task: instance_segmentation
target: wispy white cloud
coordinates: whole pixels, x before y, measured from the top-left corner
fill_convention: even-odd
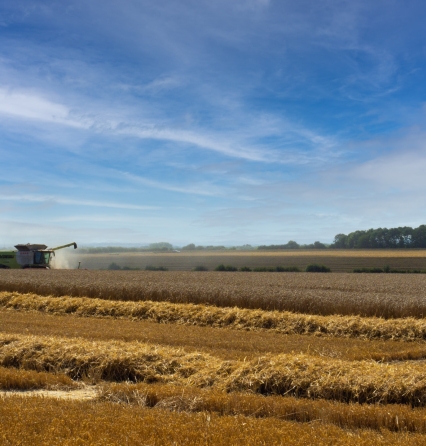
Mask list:
[[[12,115],[19,118],[41,120],[51,122],[66,122],[69,126],[71,123],[68,119],[69,111],[64,105],[52,102],[36,94],[30,92],[14,91],[10,89],[0,88],[0,113],[8,115]]]
[[[223,187],[219,187],[213,184],[205,182],[187,186],[178,186],[163,182],[146,178],[126,172],[116,171],[112,170],[112,175],[119,176],[124,179],[132,181],[134,183],[141,184],[152,188],[187,194],[192,194],[206,196],[211,196],[226,195],[224,194],[230,191]]]
[[[118,209],[137,210],[150,210],[159,209],[159,206],[146,206],[142,205],[111,202],[79,199],[75,199],[51,195],[20,194],[20,195],[0,195],[0,201],[12,201],[16,203],[22,203],[26,202],[33,203],[39,203],[71,205],[93,207],[101,207]]]
[[[165,227],[170,223],[170,219],[165,216],[131,216],[127,215],[106,213],[104,214],[85,214],[76,214],[65,216],[57,216],[50,219],[50,223],[64,223],[79,222],[86,225],[104,223],[110,226],[118,224],[125,225],[135,225],[140,226],[155,225]]]
[[[144,93],[151,94],[155,94],[166,91],[175,89],[184,85],[184,81],[180,77],[174,76],[162,76],[145,84],[139,85],[123,84],[119,84],[117,87],[127,92]]]
[[[350,176],[355,183],[373,186],[376,193],[388,191],[395,194],[402,192],[410,194],[415,193],[425,194],[426,190],[426,146],[425,139],[426,135],[422,134],[417,134],[418,141],[413,141],[411,137],[403,139],[393,144],[393,150],[389,153],[380,156],[353,167],[350,172]],[[423,144],[423,148],[419,149],[412,145]],[[396,145],[399,150],[394,150]],[[406,199],[411,200],[408,195]]]
[[[223,137],[209,137],[205,134],[181,129],[141,128],[132,127],[124,130],[118,130],[118,133],[136,136],[143,139],[156,139],[188,144],[201,148],[209,150],[231,157],[245,159],[251,161],[269,162],[274,154],[271,151],[247,147],[240,144],[234,146]]]
[[[219,153],[225,156],[242,159],[255,162],[292,164],[307,163],[319,158],[319,150],[323,152],[322,157],[326,155],[325,149],[331,149],[336,143],[330,138],[316,133],[297,124],[292,124],[289,120],[281,121],[281,129],[276,119],[266,121],[262,115],[251,128],[242,130],[241,135],[236,135],[235,131],[231,133],[214,132],[198,128],[191,130],[169,127],[165,123],[157,124],[153,121],[149,121],[136,126],[131,123],[136,119],[130,115],[130,110],[123,115],[116,115],[112,110],[100,112],[100,104],[91,111],[87,108],[84,112],[50,100],[38,94],[21,90],[0,88],[0,113],[16,119],[40,121],[72,128],[91,131],[97,134],[112,134],[184,144]],[[260,139],[271,134],[282,140],[278,145],[283,144],[290,147],[284,150],[280,147],[271,150],[262,141],[254,144],[246,141],[250,139]],[[307,155],[296,150],[292,145],[297,145],[302,141],[316,148],[316,155]],[[255,123],[256,119],[252,116],[249,120]]]

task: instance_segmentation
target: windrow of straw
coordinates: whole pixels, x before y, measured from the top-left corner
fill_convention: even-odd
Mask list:
[[[231,392],[246,391],[256,393],[285,395],[315,399],[319,398],[348,402],[409,404],[413,406],[424,406],[426,402],[426,377],[423,363],[401,363],[383,364],[370,361],[353,362],[305,355],[268,355],[249,361],[224,361],[206,354],[186,353],[180,349],[163,348],[141,343],[111,342],[90,342],[79,339],[48,338],[17,335],[0,335],[0,365],[8,367],[18,367],[32,370],[62,372],[75,379],[87,378],[93,381],[97,380],[155,382],[186,384],[198,387],[213,387]]]
[[[0,308],[22,311],[35,311],[57,315],[72,314],[82,317],[101,317],[126,318],[136,320],[147,320],[162,323],[173,323],[194,326],[209,326],[219,328],[229,328],[237,330],[269,330],[284,334],[311,334],[368,339],[415,341],[426,339],[426,323],[425,319],[403,318],[399,319],[363,318],[356,316],[319,316],[299,314],[288,312],[253,310],[234,308],[220,308],[212,306],[145,301],[137,302],[107,301],[99,299],[64,297],[45,297],[32,294],[24,294],[5,292],[0,292]]]
[[[160,384],[102,383],[98,389],[99,399],[103,401],[154,408],[161,408],[181,412],[216,412],[222,416],[229,415],[241,415],[259,418],[277,418],[307,423],[317,420],[350,429],[372,429],[376,430],[387,429],[393,431],[405,431],[421,433],[426,433],[426,408],[412,408],[402,405],[348,404],[334,401],[320,400],[310,400],[292,397],[272,396],[265,397],[261,395],[242,393],[226,393],[213,389],[204,389]]]
[[[186,353],[181,349],[164,348],[139,342],[129,343],[116,341],[104,342],[92,342],[80,339],[15,335],[6,335],[0,334],[0,365],[6,367],[13,367],[31,370],[59,373],[64,373],[75,380],[86,379],[93,382],[101,380],[119,381],[168,382],[175,380],[182,382],[188,377],[196,375],[198,370],[202,370],[209,378],[215,370],[219,371],[222,365],[221,361],[206,354]],[[197,382],[201,384],[202,375]]]
[[[369,316],[379,316],[387,318],[408,317],[420,318],[426,315],[426,275],[377,275],[293,273],[269,274],[263,273],[179,272],[56,270],[48,271],[2,270],[0,276],[0,290],[45,295],[100,298],[107,300],[138,301],[145,300],[184,303],[206,304],[224,307],[237,307],[252,309],[275,310],[327,315],[334,314]]]

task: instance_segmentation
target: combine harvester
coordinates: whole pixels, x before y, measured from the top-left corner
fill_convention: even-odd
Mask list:
[[[77,244],[74,242],[51,249],[47,249],[47,245],[35,244],[21,244],[15,245],[16,251],[0,251],[0,269],[50,269],[50,262],[56,251],[60,249],[72,246],[77,250]]]

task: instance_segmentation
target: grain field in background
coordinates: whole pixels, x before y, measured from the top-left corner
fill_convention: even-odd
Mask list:
[[[82,268],[87,268],[92,270],[105,269],[113,262],[122,267],[145,269],[148,265],[165,267],[172,271],[190,271],[197,266],[202,265],[213,271],[215,267],[222,263],[240,268],[246,266],[252,268],[259,267],[296,266],[303,270],[310,264],[315,263],[324,264],[331,268],[333,272],[351,272],[356,268],[382,268],[387,265],[394,269],[415,269],[426,270],[426,250],[302,250],[255,251],[213,251],[203,250],[190,252],[186,251],[165,253],[157,252],[94,254],[81,254],[78,250],[70,254],[70,268],[77,268],[79,261]]]

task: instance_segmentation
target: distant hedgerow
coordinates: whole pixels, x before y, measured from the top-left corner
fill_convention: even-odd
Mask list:
[[[300,269],[298,267],[294,266],[283,267],[281,266],[277,266],[276,269],[277,272],[300,272]]]
[[[252,269],[254,270],[252,271],[257,272],[274,272],[277,270],[273,267],[256,267]]]
[[[235,266],[220,264],[215,269],[215,271],[238,271],[238,268],[234,267]]]
[[[373,268],[357,268],[352,271],[355,273],[382,273],[403,274],[426,274],[426,271],[417,269],[408,270],[396,269],[392,269],[388,266],[386,266],[386,267],[382,269],[377,267]]]
[[[355,273],[384,273],[384,270],[380,268],[357,268],[352,271]]]
[[[168,269],[162,266],[156,267],[151,265],[147,265],[145,268],[146,271],[168,271]]]
[[[311,264],[307,266],[305,270],[307,272],[331,272],[331,269],[323,265]]]
[[[254,273],[255,272],[298,272],[300,271],[298,267],[294,266],[285,267],[281,266],[274,267],[270,267],[264,266],[266,267],[257,267],[253,268]]]
[[[202,265],[199,265],[194,268],[193,267],[193,271],[208,271],[208,268]]]

